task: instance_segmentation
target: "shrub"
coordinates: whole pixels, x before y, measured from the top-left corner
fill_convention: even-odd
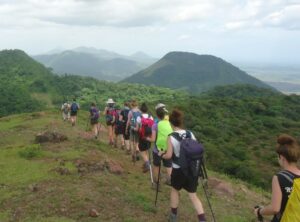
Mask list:
[[[34,144],[29,146],[28,146],[23,149],[20,151],[19,152],[19,156],[26,159],[30,159],[40,156],[42,151],[41,152],[41,148],[40,144]]]

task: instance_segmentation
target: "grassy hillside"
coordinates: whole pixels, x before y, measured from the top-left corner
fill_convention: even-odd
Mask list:
[[[181,52],[170,52],[157,62],[146,69],[139,72],[123,80],[123,82],[140,83],[148,85],[149,84],[176,89],[183,89],[189,91],[190,93],[197,94],[201,92],[206,91],[220,85],[241,84],[249,84],[259,86],[259,87],[270,88],[270,86],[251,76],[229,63],[217,57],[208,55],[198,55],[193,53]]]
[[[10,116],[0,119],[0,164],[0,221],[5,222],[11,221],[38,222],[63,222],[116,221],[136,222],[141,221],[166,221],[169,210],[169,194],[170,188],[162,184],[162,190],[159,194],[157,207],[154,206],[155,193],[150,187],[150,179],[148,174],[142,173],[141,168],[142,162],[137,162],[135,166],[122,150],[111,148],[106,145],[105,129],[103,128],[99,140],[90,139],[89,134],[85,132],[87,112],[80,112],[78,124],[74,129],[67,123],[62,121],[59,113],[55,111],[43,112]],[[210,176],[215,180],[219,180],[233,191],[232,193],[209,186],[210,199],[218,221],[227,222],[243,222],[254,221],[251,210],[256,203],[266,203],[268,195],[238,180],[231,180],[224,176],[210,171]],[[44,143],[39,145],[34,143],[35,135],[46,130],[61,133],[67,136],[68,140],[58,143]],[[179,221],[195,221],[196,216],[186,193],[183,190],[179,210]],[[121,175],[111,173],[107,168],[98,169],[97,164],[105,162],[113,161],[121,165],[124,171]],[[211,218],[208,206],[202,189],[199,187],[198,192],[203,202],[209,222]],[[89,217],[89,210],[95,208],[100,213],[98,218]],[[82,164],[83,168],[77,167]]]

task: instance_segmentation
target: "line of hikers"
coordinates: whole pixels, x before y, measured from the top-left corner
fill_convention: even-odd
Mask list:
[[[147,105],[143,102],[139,108],[136,100],[124,103],[124,108],[120,109],[115,106],[115,102],[109,98],[106,103],[107,105],[104,111],[105,118],[108,131],[109,144],[118,148],[118,141],[121,140],[121,147],[126,150],[126,153],[132,156],[132,160],[134,164],[140,154],[143,160],[143,172],[150,171],[151,181],[157,191],[159,190],[159,179],[161,163],[162,161],[167,173],[167,177],[166,184],[171,185],[170,204],[171,210],[169,216],[169,221],[177,221],[177,210],[179,203],[179,192],[182,188],[186,190],[193,205],[197,213],[198,221],[204,222],[206,220],[202,204],[196,193],[198,185],[198,177],[201,176],[201,183],[203,178],[207,177],[204,167],[198,166],[203,163],[203,149],[202,144],[198,143],[193,133],[183,128],[183,112],[175,108],[170,114],[164,104],[160,103],[155,106],[156,118],[149,113]],[[263,215],[274,215],[271,222],[300,222],[300,170],[296,163],[300,161],[300,146],[296,139],[286,134],[281,134],[277,140],[276,152],[278,155],[278,161],[283,170],[278,173],[273,177],[272,186],[272,199],[271,204],[265,207],[255,206],[254,213],[260,221],[263,221]],[[93,132],[98,136],[98,127],[99,111],[93,102],[90,111],[91,123],[93,127]],[[152,155],[150,154],[152,142],[154,146],[152,151]],[[212,210],[213,221],[215,221],[214,215]],[[154,165],[152,170],[151,163]],[[149,160],[152,156],[153,160]]]
[[[166,170],[167,174],[166,184],[171,186],[170,202],[171,208],[169,219],[172,222],[177,221],[177,210],[179,202],[179,192],[182,188],[186,190],[193,205],[197,213],[198,221],[205,222],[206,220],[202,204],[196,193],[198,182],[198,174],[191,175],[189,169],[183,170],[182,158],[179,158],[181,151],[181,140],[189,140],[197,141],[192,132],[183,129],[183,114],[180,110],[174,109],[169,116],[165,105],[160,103],[155,106],[156,118],[150,114],[146,103],[142,103],[139,108],[136,100],[126,101],[123,108],[119,109],[111,98],[106,101],[106,106],[103,112],[104,114],[108,132],[109,145],[116,147],[121,140],[121,148],[125,150],[126,154],[130,155],[134,164],[141,156],[143,160],[143,172],[150,172],[152,186],[157,192],[160,190],[159,183],[161,161]],[[90,109],[90,122],[96,139],[99,132],[99,110],[93,102]],[[196,163],[200,161],[199,157],[195,159],[194,168],[201,165]],[[203,147],[193,147],[198,150],[202,157]],[[151,144],[155,144],[151,156]],[[73,103],[76,103],[79,110],[79,106],[74,99]],[[64,112],[63,113],[63,118],[66,120]],[[151,161],[154,165],[152,170]],[[149,160],[152,156],[153,161]],[[69,109],[72,114],[72,108]]]

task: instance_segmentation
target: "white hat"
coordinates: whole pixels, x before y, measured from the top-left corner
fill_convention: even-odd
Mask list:
[[[163,108],[164,112],[167,113],[168,113],[168,109],[167,111],[165,104],[160,103],[156,105],[155,110],[157,110],[161,108]]]
[[[107,102],[105,103],[110,104],[114,104],[115,103],[112,98],[109,98]]]

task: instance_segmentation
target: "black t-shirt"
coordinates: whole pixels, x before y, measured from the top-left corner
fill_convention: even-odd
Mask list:
[[[120,116],[121,114],[122,118],[124,123],[127,123],[128,117],[128,116],[130,109],[126,107],[121,111]]]
[[[281,208],[279,213],[273,217],[272,222],[280,222],[281,216],[282,216],[286,206],[289,196],[291,193],[293,185],[293,179],[296,178],[300,178],[300,175],[297,175],[289,171],[285,170],[283,170],[276,174],[276,175],[278,178],[279,183],[282,194]]]

